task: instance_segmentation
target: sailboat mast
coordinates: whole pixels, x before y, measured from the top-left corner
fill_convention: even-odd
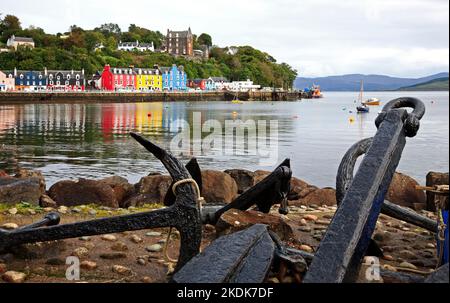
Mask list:
[[[363,101],[363,80],[361,80],[361,84],[360,89],[359,100],[361,104]]]

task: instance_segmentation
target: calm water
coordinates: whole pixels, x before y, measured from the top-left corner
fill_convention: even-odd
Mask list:
[[[221,122],[230,119],[278,120],[278,163],[287,157],[291,158],[294,175],[318,186],[334,186],[336,172],[342,156],[351,145],[361,139],[372,136],[376,131],[374,120],[381,107],[372,107],[369,114],[359,115],[348,111],[354,110],[357,93],[349,92],[325,92],[325,98],[318,100],[304,100],[300,102],[250,102],[243,104],[233,104],[225,102],[197,102],[114,104],[49,104],[0,106],[0,168],[12,172],[19,167],[39,169],[45,174],[48,186],[61,179],[98,178],[114,174],[128,178],[133,183],[151,171],[165,172],[163,166],[127,135],[130,130],[140,132],[165,148],[178,131],[177,118],[192,122],[192,112],[202,112],[202,122],[213,118]],[[412,96],[420,98],[425,103],[427,112],[422,120],[419,134],[414,138],[408,139],[398,170],[410,175],[423,182],[428,171],[449,171],[449,92],[377,92],[367,93],[365,97],[379,97],[384,103],[399,96]],[[198,157],[201,167],[222,170],[231,168],[262,169],[270,170],[274,166],[261,166],[258,156],[214,156],[206,154]],[[187,155],[181,158],[185,161],[190,157]],[[350,117],[356,119],[352,124]]]

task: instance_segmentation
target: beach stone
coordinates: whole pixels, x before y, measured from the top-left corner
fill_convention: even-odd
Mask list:
[[[300,231],[305,232],[309,232],[313,229],[309,226],[301,226],[297,229]]]
[[[245,229],[255,224],[266,224],[270,230],[274,232],[283,240],[287,240],[293,237],[293,231],[290,225],[281,216],[269,214],[265,214],[254,210],[242,211],[234,209],[230,209],[221,216],[216,224],[216,232],[217,236],[221,236]]]
[[[83,258],[88,256],[89,254],[89,250],[85,247],[77,247],[72,253],[72,255],[77,257],[79,258]]]
[[[127,254],[123,252],[109,252],[105,253],[101,253],[100,255],[100,258],[110,260],[118,259],[122,259],[127,257]]]
[[[388,264],[384,264],[382,267],[383,269],[394,272],[397,272],[397,269],[393,266]]]
[[[303,220],[304,219],[308,221],[312,221],[314,222],[318,220],[318,216],[310,214],[303,216]]]
[[[6,272],[7,271],[7,267],[6,264],[2,263],[0,263],[0,274],[2,274]]]
[[[401,250],[399,253],[399,255],[403,258],[411,260],[409,259],[415,259],[417,258],[416,254],[408,250]]]
[[[141,278],[141,282],[144,283],[152,283],[152,279],[150,277],[146,276],[145,276]]]
[[[308,245],[302,244],[304,245],[300,245],[299,248],[301,250],[306,252],[311,253],[314,251],[312,247]]]
[[[61,206],[57,209],[59,213],[63,214],[67,214],[68,210],[69,209],[65,206]]]
[[[72,181],[68,180],[60,181],[51,186],[48,192],[48,196],[55,201],[57,205],[74,206],[92,204],[102,205],[118,209],[119,205],[112,187],[101,181],[84,179],[82,178],[77,181]]]
[[[417,270],[417,267],[414,265],[408,262],[404,261],[400,263],[399,266],[400,267],[410,269]]]
[[[144,204],[159,203],[163,203],[166,194],[172,183],[172,179],[170,176],[158,174],[152,174],[152,175],[144,177],[136,184],[136,193],[131,196],[122,203],[121,207],[129,208],[131,206],[135,207],[137,206],[141,206]]]
[[[132,273],[131,269],[127,267],[120,265],[113,265],[112,270],[114,272],[121,275],[128,275]]]
[[[271,171],[263,170],[257,170],[255,171],[254,172],[254,184],[256,184],[260,182],[270,174],[271,174]]]
[[[116,176],[113,176],[99,180],[102,182],[110,186],[114,192],[114,196],[120,207],[121,207],[125,206],[123,205],[124,201],[134,194],[135,190],[134,186],[128,182],[128,180],[122,177]],[[106,210],[111,210],[109,209],[103,209]]]
[[[97,263],[92,261],[89,261],[85,260],[87,261],[82,261],[80,264],[80,268],[87,270],[93,270],[97,268]]]
[[[21,272],[13,271],[7,271],[2,275],[2,279],[7,282],[10,283],[22,283],[24,282],[26,278],[26,274]]]
[[[143,239],[137,235],[135,234],[134,234],[130,236],[130,240],[134,243],[139,244],[137,243],[142,243],[143,241]]]
[[[426,204],[426,197],[424,191],[416,190],[415,186],[420,184],[417,181],[410,177],[402,173],[396,172],[393,177],[389,188],[386,196],[386,200],[401,206],[408,207],[412,209],[416,209],[415,204]]]
[[[18,212],[17,208],[12,208],[8,210],[8,213],[12,215],[14,215],[18,213]]]
[[[43,194],[41,187],[40,179],[35,177],[29,178],[0,178],[0,199],[1,203],[8,204],[17,204],[22,202],[26,202],[34,205],[38,205],[40,196]]]
[[[323,219],[315,221],[315,224],[324,225],[328,225],[332,222],[329,220],[324,220]]]
[[[220,171],[210,170],[203,170],[202,173],[202,195],[204,198],[206,203],[230,203],[237,197],[238,193],[238,187],[234,179],[228,174]]]
[[[47,195],[41,195],[41,197],[39,199],[39,206],[44,208],[48,207],[57,208],[57,203]]]
[[[83,236],[78,239],[81,241],[91,241],[91,237],[87,236]]]
[[[118,242],[114,243],[111,247],[112,250],[117,251],[126,251],[128,250],[128,246],[125,243],[121,242]]]
[[[395,260],[393,256],[388,254],[384,254],[383,259],[387,261],[393,261]]]
[[[432,249],[436,248],[436,245],[432,243],[427,243],[426,246],[427,248],[431,248]]]
[[[307,226],[308,224],[306,219],[302,218],[299,222],[299,225],[302,226]]]
[[[141,258],[139,258],[138,257],[137,262],[139,265],[143,265],[143,266],[147,264],[145,263],[147,263],[145,259]]]
[[[101,239],[106,241],[110,241],[112,242],[117,240],[117,237],[113,235],[109,234],[104,234],[106,235],[102,235],[101,238]]]
[[[146,249],[147,251],[152,252],[160,252],[162,250],[162,246],[159,244],[152,244],[154,245],[147,246]]]
[[[448,185],[449,183],[449,172],[445,173],[439,172],[435,172],[431,171],[427,174],[426,179],[426,186],[432,187],[438,185]],[[426,210],[431,211],[435,212],[436,211],[435,202],[435,193],[430,192],[426,192]],[[448,202],[448,196],[446,197],[439,197],[439,199],[444,199],[446,198]]]
[[[148,233],[147,231],[146,236],[151,237],[158,237],[162,236],[162,233],[161,232],[151,231],[149,232]]]
[[[231,169],[229,170],[225,170],[224,172],[232,177],[235,181],[237,185],[238,189],[238,193],[240,194],[244,192],[248,189],[255,185],[255,173],[251,171],[242,169]]]
[[[19,225],[15,223],[4,223],[4,224],[0,226],[0,228],[8,230],[11,230],[19,228]]]
[[[25,179],[34,178],[38,180],[41,194],[44,194],[46,191],[46,185],[45,178],[42,173],[41,171],[35,170],[19,169],[14,177],[14,178],[21,179]],[[24,201],[27,202],[29,201]]]
[[[290,191],[288,195],[288,200],[297,200],[305,197],[305,189],[311,187],[308,183],[300,179],[293,177],[292,177],[290,181]]]
[[[318,205],[327,205],[331,206],[336,204],[336,194],[335,189],[327,187],[321,189],[317,189],[311,192],[303,198],[301,199],[301,203],[305,205],[309,205],[313,204]]]

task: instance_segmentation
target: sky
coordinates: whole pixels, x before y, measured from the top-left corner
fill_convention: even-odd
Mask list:
[[[221,47],[230,46],[249,45],[273,55],[280,62],[286,62],[295,68],[300,76],[311,77],[356,73],[369,74],[381,74],[404,77],[419,77],[449,70],[449,0],[219,0],[201,0],[189,1],[183,0],[159,1],[129,0],[61,0],[55,1],[16,0],[2,2],[0,13],[17,15],[25,28],[31,25],[40,27],[49,33],[65,32],[74,24],[86,29],[92,29],[103,23],[118,23],[124,32],[131,23],[164,33],[169,29],[184,30],[190,26],[193,32],[198,35],[204,32],[212,36],[214,44]]]

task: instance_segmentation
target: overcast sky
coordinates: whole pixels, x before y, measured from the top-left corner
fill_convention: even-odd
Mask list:
[[[449,70],[449,0],[218,0],[169,0],[146,1],[142,0],[61,0],[55,1],[15,0],[2,2],[0,13],[17,15],[24,26],[35,25],[43,28],[48,32],[54,33],[67,31],[70,25],[75,24],[86,29],[91,29],[103,23],[118,23],[124,31],[130,23],[165,33],[167,29],[182,30],[190,26],[195,34],[208,33],[213,37],[213,43],[220,46],[241,45],[250,45],[269,53],[280,62],[287,62],[299,71],[299,76],[318,76],[353,73],[376,74],[410,77],[417,77]]]

